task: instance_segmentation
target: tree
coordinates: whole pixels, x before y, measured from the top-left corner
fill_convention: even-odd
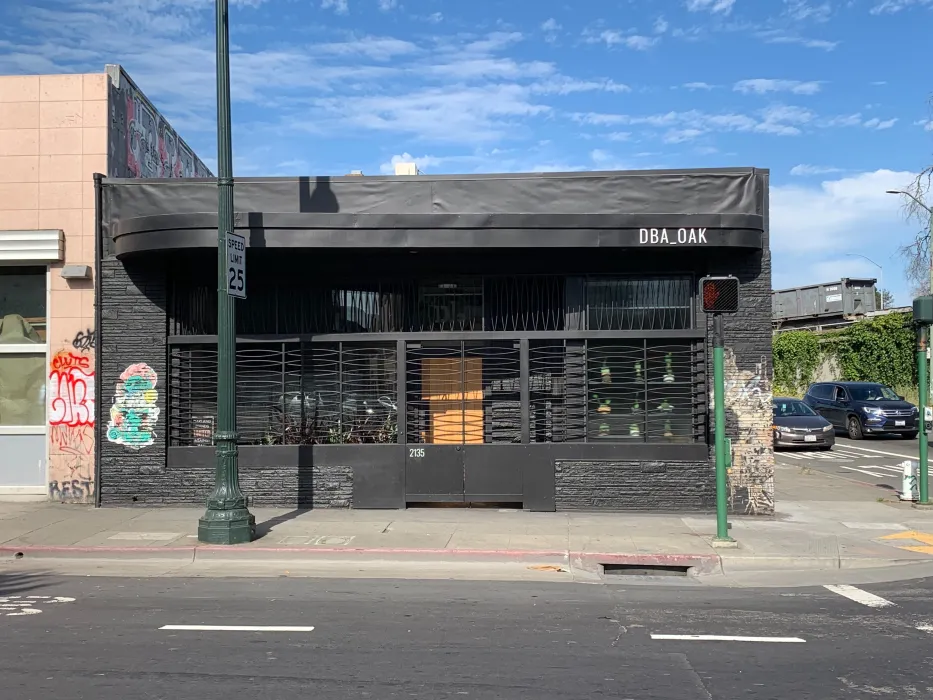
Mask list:
[[[875,288],[875,303],[877,309],[888,309],[894,307],[894,298],[893,293],[886,289],[879,289]]]
[[[931,230],[933,230],[933,213],[926,207],[933,207],[933,202],[929,197],[933,180],[933,164],[923,169],[905,190],[910,196],[903,196],[905,218],[920,225],[911,243],[900,246],[898,251],[905,261],[906,265],[905,273],[913,295],[917,296],[931,294],[930,284],[931,256]],[[933,95],[930,99],[931,120],[933,118]]]

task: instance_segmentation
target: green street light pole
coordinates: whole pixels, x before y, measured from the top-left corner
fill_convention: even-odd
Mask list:
[[[933,379],[933,367],[930,366],[933,361],[927,359],[929,344],[930,319],[933,305],[929,295],[933,294],[933,208],[928,206],[916,196],[909,192],[900,190],[888,190],[886,193],[906,196],[928,213],[928,246],[931,252],[930,267],[930,288],[928,296],[914,299],[914,322],[919,325],[916,330],[917,338],[917,359],[919,403],[918,407],[920,424],[919,437],[918,503],[929,507],[928,453],[929,439],[926,427],[925,406],[930,402],[930,379]]]
[[[235,299],[227,293],[227,232],[233,233],[234,221],[229,56],[228,0],[216,0],[216,66],[217,88],[218,176],[218,228],[217,271],[218,293],[218,354],[217,420],[214,438],[216,449],[215,486],[208,499],[207,510],[199,522],[198,541],[213,544],[237,544],[251,541],[255,534],[255,518],[248,510],[245,498],[239,486],[236,425],[235,372],[236,335],[235,318]]]
[[[926,395],[929,390],[927,371],[927,359],[926,355],[929,344],[929,327],[925,325],[919,325],[917,329],[917,346],[916,355],[919,387],[918,416],[920,422],[919,439],[919,453],[918,457],[919,465],[918,476],[919,504],[929,504],[928,483],[928,437],[925,417]]]

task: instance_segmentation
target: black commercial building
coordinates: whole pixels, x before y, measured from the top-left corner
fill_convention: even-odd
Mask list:
[[[709,324],[697,302],[698,279],[707,274],[733,274],[741,280],[741,311],[726,319],[727,434],[734,440],[729,502],[735,512],[770,513],[773,506],[773,458],[770,448],[770,256],[768,246],[768,171],[743,169],[494,175],[248,179],[235,184],[236,231],[247,238],[246,300],[237,302],[237,414],[241,485],[251,504],[302,507],[404,508],[418,504],[505,504],[532,510],[601,509],[656,511],[710,510],[714,505]],[[204,503],[213,483],[217,312],[216,181],[103,179],[98,188],[101,255],[98,264],[98,466],[101,504]]]

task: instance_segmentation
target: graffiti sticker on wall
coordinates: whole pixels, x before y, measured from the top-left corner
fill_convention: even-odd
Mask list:
[[[155,428],[159,414],[157,404],[158,394],[156,389],[157,373],[145,363],[138,363],[130,366],[120,375],[120,381],[117,386],[113,404],[110,410],[110,420],[108,424],[107,437],[108,441],[135,449],[139,449],[153,444],[155,436]]]

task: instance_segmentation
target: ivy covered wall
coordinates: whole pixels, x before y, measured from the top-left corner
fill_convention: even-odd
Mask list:
[[[871,319],[866,319],[840,330],[820,333],[802,330],[778,334],[773,340],[774,395],[801,396],[812,381],[834,379],[854,381],[877,381],[888,385],[909,397],[916,395],[915,337],[911,314],[893,313]],[[826,376],[827,371],[836,376]]]

